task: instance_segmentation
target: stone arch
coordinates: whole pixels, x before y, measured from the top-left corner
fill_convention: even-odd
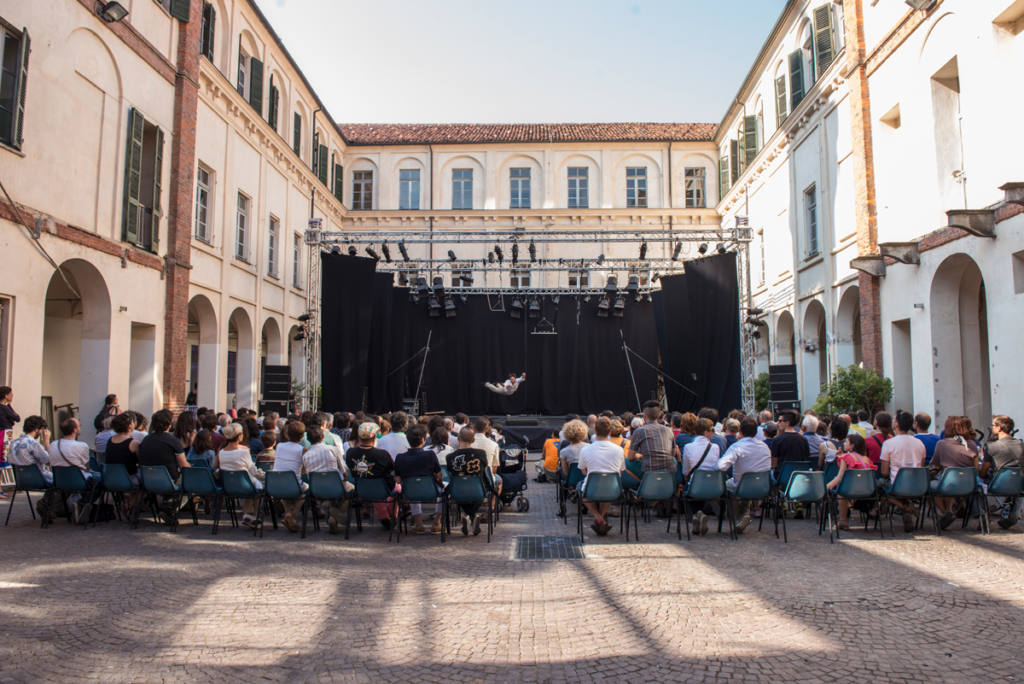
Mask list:
[[[674,190],[675,195],[674,199],[676,207],[685,207],[686,199],[686,185],[685,168],[704,168],[704,207],[714,207],[718,196],[718,185],[719,179],[717,161],[707,154],[700,152],[688,152],[680,155],[673,160],[673,174],[676,186]]]
[[[75,55],[74,69],[94,85],[115,99],[120,101],[122,90],[122,77],[115,58],[107,44],[94,32],[87,28],[80,27],[70,33],[66,42],[66,48]]]
[[[795,337],[794,320],[792,315],[787,309],[779,313],[776,325],[776,334],[774,339],[775,357],[775,363],[783,365],[795,363]]]
[[[822,302],[817,299],[811,299],[806,304],[801,332],[800,350],[802,362],[803,390],[802,397],[805,405],[810,406],[818,396],[822,387],[828,382],[828,354],[826,312]]]
[[[104,396],[111,392],[110,375],[111,299],[103,276],[91,263],[82,259],[70,259],[60,264],[59,271],[51,275],[46,291],[44,308],[42,395],[51,397],[55,408],[64,405],[78,406],[77,413],[81,420],[84,435],[94,434],[92,419],[102,407]],[[66,409],[45,417],[53,423],[72,413]],[[151,376],[156,369],[150,369]]]
[[[290,141],[290,133],[292,129],[292,118],[287,114],[291,111],[290,106],[290,83],[288,79],[276,65],[269,69],[270,73],[267,79],[267,98],[269,107],[269,95],[271,79],[279,94],[278,111],[277,132]]]
[[[229,73],[231,61],[230,49],[233,33],[231,25],[231,15],[224,0],[206,0],[213,4],[216,13],[214,31],[214,49],[213,62],[215,67],[224,74]]]
[[[289,328],[287,339],[288,358],[287,362],[291,369],[291,376],[293,383],[300,383],[304,382],[305,372],[304,339],[295,340],[296,336],[302,331],[302,327],[298,325],[294,325]]]
[[[530,154],[520,154],[512,154],[504,160],[499,168],[498,177],[499,188],[496,203],[497,209],[509,209],[511,202],[511,189],[510,168],[530,168],[530,208],[541,208],[543,204],[544,192],[543,166],[537,158]]]
[[[250,57],[254,57],[261,61],[265,61],[263,54],[263,48],[261,42],[247,29],[242,29],[239,33],[239,42],[242,49],[247,52]]]
[[[280,326],[276,318],[272,317],[268,317],[264,322],[261,333],[261,357],[265,358],[268,365],[282,365],[284,358],[283,347]]]
[[[227,386],[228,402],[236,407],[254,408],[255,390],[255,362],[256,350],[254,346],[253,325],[249,314],[242,306],[233,310],[228,319],[227,372]]]
[[[585,153],[573,153],[562,160],[558,166],[557,179],[555,184],[558,195],[556,203],[556,207],[568,207],[568,169],[576,167],[588,167],[588,208],[598,208],[603,207],[601,165],[593,156]]]
[[[472,209],[483,209],[486,195],[486,180],[483,163],[473,155],[461,154],[446,160],[441,167],[438,178],[440,193],[440,207],[446,209],[453,209],[453,181],[452,174],[454,170],[468,168],[472,170]]]
[[[935,395],[935,424],[940,427],[949,415],[967,415],[976,426],[983,426],[991,414],[991,390],[986,293],[983,275],[976,262],[968,254],[956,253],[946,258],[936,270],[931,284],[930,303]]]
[[[196,294],[190,301],[188,307],[188,351],[189,355],[187,367],[188,378],[187,385],[189,392],[196,391],[198,406],[214,407],[218,406],[219,354],[220,349],[216,309],[206,295]]]
[[[837,365],[842,367],[859,364],[863,361],[861,343],[861,327],[859,293],[859,286],[851,285],[844,290],[840,298],[836,316],[835,330],[837,347],[836,359]]]

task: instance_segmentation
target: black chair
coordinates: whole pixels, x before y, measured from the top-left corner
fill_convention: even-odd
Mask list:
[[[44,493],[51,488],[51,484],[47,482],[42,473],[36,465],[13,465],[15,481],[15,488],[10,495],[10,501],[4,526],[8,525],[18,492],[24,492],[33,520],[37,519],[35,511],[29,492],[40,492]],[[43,528],[48,524],[43,520]]]

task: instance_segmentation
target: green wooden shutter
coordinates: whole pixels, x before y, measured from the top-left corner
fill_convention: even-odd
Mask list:
[[[328,185],[328,149],[326,145],[319,145],[319,158],[318,162],[317,175],[320,181],[326,186]]]
[[[298,113],[294,113],[293,118],[293,151],[301,157],[301,126],[302,122],[301,117]]]
[[[820,78],[833,62],[835,57],[834,42],[833,18],[830,4],[826,4],[815,9],[813,14],[814,20],[814,50],[816,66],[816,80]]]
[[[728,154],[719,158],[719,201],[722,200],[727,192],[730,185],[729,180],[729,159]]]
[[[162,156],[164,140],[164,135],[161,129],[157,127],[156,131],[154,157],[154,167],[152,171],[153,181],[153,190],[152,223],[151,249],[155,251],[159,244],[159,234],[160,220],[162,216],[161,205],[162,171]]]
[[[804,97],[803,55],[801,50],[797,50],[789,55],[790,79],[790,90],[791,110],[795,110]]]
[[[340,164],[334,164],[334,180],[333,189],[334,195],[338,200],[339,202],[343,202],[343,166]]]
[[[250,81],[249,85],[250,93],[249,102],[256,112],[262,116],[263,63],[254,57],[250,58]]]
[[[144,118],[133,108],[129,110],[126,150],[125,177],[122,223],[123,240],[134,244],[138,242],[142,167],[143,138]]]
[[[314,131],[312,140],[311,153],[311,169],[316,177],[318,176],[319,164],[319,131]]]
[[[786,81],[785,76],[780,76],[775,81],[776,108],[777,112],[777,127],[781,127],[782,123],[786,118],[788,113],[787,108],[787,102]]]
[[[30,53],[30,40],[28,30],[23,28],[21,38],[19,59],[18,63],[19,67],[14,95],[17,100],[14,110],[14,117],[10,138],[14,146],[21,150],[23,142],[23,129],[29,57]]]
[[[190,18],[190,8],[191,0],[171,0],[170,5],[170,14],[177,19],[184,22],[188,22]]]
[[[273,77],[271,75],[269,85],[267,120],[270,127],[277,131],[279,100],[279,92],[273,81]]]
[[[753,115],[744,117],[744,125],[743,129],[744,133],[743,143],[744,151],[744,167],[753,162],[759,150],[759,137],[757,116]]]
[[[741,172],[740,147],[737,140],[731,140],[730,143],[731,179],[731,184],[735,183],[738,179]]]
[[[204,3],[203,10],[203,17],[201,37],[201,54],[205,56],[212,62],[214,50],[215,22],[216,12],[214,7],[208,3]]]

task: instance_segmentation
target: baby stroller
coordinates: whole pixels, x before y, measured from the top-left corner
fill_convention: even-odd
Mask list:
[[[525,464],[528,450],[518,445],[511,445],[506,447],[499,453],[500,463],[498,472],[502,479],[502,491],[500,497],[503,504],[509,506],[515,498],[518,512],[525,512],[529,510],[529,501],[523,493],[528,488]]]

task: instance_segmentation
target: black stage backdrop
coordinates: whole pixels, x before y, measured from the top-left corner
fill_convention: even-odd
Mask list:
[[[739,405],[739,352],[735,260],[730,254],[702,260],[719,266],[699,269],[698,283],[683,288],[683,296],[657,296],[654,303],[628,300],[624,318],[597,318],[597,296],[588,301],[563,295],[557,305],[548,297],[542,298],[542,317],[552,324],[558,335],[531,335],[542,318],[513,320],[497,296],[472,295],[465,303],[456,297],[457,317],[429,318],[426,299],[411,303],[407,288],[394,287],[392,274],[376,273],[374,259],[324,253],[322,260],[322,357],[323,406],[327,411],[364,409],[378,413],[401,408],[403,398],[414,395],[423,360],[422,350],[430,332],[430,349],[423,372],[421,411],[466,412],[472,414],[550,414],[636,410],[636,400],[622,341],[654,366],[660,358],[676,361],[677,366],[666,363],[663,370],[680,381],[691,370],[677,368],[679,351],[701,362],[698,376],[718,376],[722,381],[693,387],[702,397],[689,402],[687,393],[666,381],[671,407],[701,405],[706,391],[709,404],[725,410]],[[655,396],[658,373],[633,356],[632,364],[641,403]],[[527,380],[511,398],[497,395],[483,387],[483,382],[501,382],[509,372],[527,372]],[[706,287],[724,287],[727,293],[700,292]],[[513,298],[506,294],[502,302],[507,310]],[[664,277],[664,284],[688,276]],[[697,262],[689,262],[688,275]]]

